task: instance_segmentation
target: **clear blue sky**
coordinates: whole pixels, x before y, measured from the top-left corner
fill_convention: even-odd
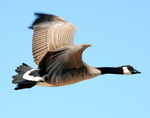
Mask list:
[[[150,64],[150,0],[93,0],[89,1],[85,0],[28,0],[24,1],[18,0],[1,0],[0,5],[0,22],[1,36],[0,40],[1,44],[0,48],[1,60],[0,69],[1,73],[0,76],[1,80],[0,85],[0,117],[3,118],[150,118],[150,74],[149,70]],[[104,75],[72,85],[54,88],[42,87],[35,87],[31,89],[26,89],[18,91],[14,91],[13,89],[15,85],[11,83],[12,79],[11,76],[16,74],[14,70],[23,62],[28,64],[36,69],[38,67],[33,63],[31,43],[32,45],[32,30],[28,29],[35,17],[32,13],[39,12],[54,14],[60,16],[76,25],[78,29],[75,36],[75,44],[89,43],[93,45],[84,52],[83,59],[89,65],[98,67],[113,66],[120,66],[130,64],[143,73],[140,75]]]

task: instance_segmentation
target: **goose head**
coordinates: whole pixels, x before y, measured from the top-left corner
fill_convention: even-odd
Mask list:
[[[104,67],[98,68],[96,69],[100,70],[101,74],[121,74],[128,75],[134,74],[138,74],[142,73],[138,71],[131,66],[129,65],[124,65],[126,66],[114,67]]]
[[[138,71],[131,66],[129,65],[125,65],[127,66],[122,66],[123,72],[123,74],[128,75],[135,74],[139,74],[142,73]]]

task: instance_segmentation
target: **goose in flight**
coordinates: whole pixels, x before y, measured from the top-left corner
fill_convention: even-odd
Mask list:
[[[32,50],[34,61],[37,64],[38,68],[37,70],[31,67],[24,63],[15,70],[18,74],[13,76],[12,75],[13,80],[12,83],[17,84],[15,90],[23,89],[26,88],[30,88],[36,85],[40,86],[44,86],[53,87],[62,86],[76,83],[85,80],[104,74],[122,74],[129,75],[133,74],[140,73],[139,71],[135,70],[132,66],[128,65],[127,66],[111,67],[92,67],[86,64],[82,59],[82,54],[85,49],[90,46],[92,45],[88,44],[84,44],[74,45],[73,40],[76,29],[77,29],[76,26],[60,17],[53,15],[46,14],[36,13],[37,18],[36,19],[33,23],[31,27],[28,28],[33,29],[34,33],[33,32],[32,46]]]

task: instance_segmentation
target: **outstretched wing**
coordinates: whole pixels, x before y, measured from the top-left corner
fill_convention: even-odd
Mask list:
[[[76,30],[76,26],[71,23],[67,21],[66,21],[60,17],[53,15],[44,14],[40,14],[36,13],[35,15],[39,16],[38,17],[34,22],[30,28],[34,30],[33,38],[32,43],[32,50],[33,56],[35,60],[34,61],[38,66],[39,64],[43,58],[48,52],[61,47],[73,45],[73,42],[74,34]]]
[[[50,52],[49,53],[48,59],[47,57],[45,61],[44,59],[45,65],[44,69],[45,67],[47,74],[46,82],[56,84],[58,85],[59,84],[64,80],[61,80],[66,78],[62,77],[65,75],[63,71],[64,70],[68,70],[69,72],[69,70],[82,68],[84,66],[84,62],[82,60],[82,54],[85,49],[90,46],[92,45],[89,44],[79,44],[81,45],[77,45],[69,46],[57,49]]]

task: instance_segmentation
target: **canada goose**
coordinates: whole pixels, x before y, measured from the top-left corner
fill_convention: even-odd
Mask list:
[[[60,17],[53,15],[44,14],[36,13],[38,17],[29,28],[33,29],[34,31],[32,43],[32,49],[33,55],[35,60],[34,61],[38,66],[38,70],[36,70],[26,64],[23,63],[21,66],[16,69],[17,75],[11,76],[14,78],[13,79],[12,83],[17,84],[18,84],[15,89],[15,90],[27,88],[30,88],[36,85],[43,86],[55,87],[60,86],[72,84],[88,79],[104,74],[123,74],[128,75],[132,74],[141,73],[140,72],[136,70],[131,66],[130,65],[117,67],[104,67],[100,68],[92,67],[88,65],[84,62],[82,60],[82,54],[85,49],[90,46],[92,45],[88,44],[73,45],[73,40],[74,34],[76,30],[76,26]]]

